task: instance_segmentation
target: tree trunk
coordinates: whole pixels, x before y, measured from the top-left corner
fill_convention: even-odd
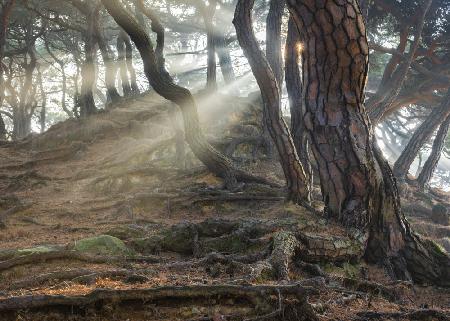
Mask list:
[[[424,165],[417,179],[420,188],[423,190],[429,183],[437,166],[443,150],[448,133],[449,128],[450,124],[450,114],[440,126],[433,143],[432,150],[430,155]]]
[[[217,71],[216,64],[217,66],[216,57],[216,45],[215,40],[214,27],[212,21],[209,21],[205,23],[207,31],[207,79],[206,88],[207,92],[215,92],[217,89]]]
[[[305,172],[308,181],[308,185],[312,187],[313,181],[312,169],[309,155],[308,140],[307,133],[304,122],[304,113],[302,101],[302,83],[299,66],[299,62],[301,58],[301,53],[302,47],[300,40],[300,36],[298,32],[297,27],[291,16],[288,25],[288,32],[286,41],[285,58],[285,79],[289,100],[291,119],[291,130],[292,136],[296,150]]]
[[[116,102],[120,97],[115,84],[117,71],[116,65],[114,61],[113,54],[110,49],[101,31],[99,20],[99,11],[100,7],[95,8],[94,22],[94,30],[96,41],[99,47],[102,57],[105,69],[105,83],[107,90],[107,96],[108,100],[112,102]]]
[[[281,33],[282,19],[285,6],[285,0],[271,0],[270,3],[268,15],[266,19],[266,54],[267,60],[278,83],[278,90],[282,93],[283,79],[283,72],[281,46]],[[267,126],[268,120],[264,119],[265,116],[263,114],[263,137],[267,152],[267,157],[272,158],[274,152],[273,141],[271,137],[270,130]]]
[[[5,95],[4,91],[5,89],[3,75],[4,75],[3,62],[6,41],[7,29],[9,22],[9,18],[13,7],[15,3],[15,0],[8,0],[2,4],[0,17],[1,21],[0,30],[0,108],[3,104],[4,96]],[[6,127],[2,116],[0,113],[0,140],[6,139],[7,135]]]
[[[26,33],[26,47],[27,47],[24,65],[25,77],[22,87],[20,91],[18,104],[15,106],[13,114],[13,139],[22,139],[31,133],[31,119],[35,108],[34,103],[36,92],[36,88],[33,84],[33,74],[37,66],[36,50],[34,41],[28,42],[32,32],[32,26],[30,25]],[[28,64],[28,55],[30,59]]]
[[[37,80],[38,78],[39,89],[41,96],[41,107],[39,120],[40,122],[40,133],[44,132],[46,128],[46,111],[47,99],[43,83],[42,74],[40,70],[38,68],[38,75]]]
[[[125,59],[127,68],[129,75],[131,90],[133,94],[139,94],[140,91],[138,86],[137,83],[136,73],[133,64],[133,48],[131,42],[131,41],[128,35],[124,34],[125,35],[124,39],[125,47]]]
[[[0,140],[6,140],[7,136],[7,133],[6,126],[3,119],[2,115],[0,113]]]
[[[393,171],[395,176],[400,179],[405,179],[410,167],[420,150],[426,142],[428,142],[432,135],[445,118],[446,119],[450,114],[450,88],[441,102],[440,106],[434,108],[430,114],[414,133],[394,165]]]
[[[268,15],[266,19],[266,56],[268,61],[276,80],[277,80],[280,92],[282,88],[283,84],[283,61],[281,47],[281,33],[282,19],[285,6],[285,0],[270,0],[270,5]]]
[[[123,96],[129,96],[132,92],[128,75],[127,65],[125,59],[126,55],[125,42],[126,34],[122,29],[117,39],[117,48],[118,56],[117,60],[118,62],[121,82],[122,86]]]
[[[364,108],[364,92],[368,69],[368,48],[365,25],[356,0],[347,1],[329,0],[322,2],[315,2],[304,0],[288,1],[289,10],[296,23],[305,47],[303,54],[303,97],[305,109],[305,125],[310,134],[313,153],[318,165],[322,192],[328,215],[345,225],[360,230],[367,239],[366,259],[371,262],[383,262],[395,278],[407,279],[411,278],[418,282],[450,285],[449,271],[450,263],[449,257],[441,252],[429,242],[420,240],[411,230],[401,211],[400,202],[396,184],[389,166],[376,144],[371,126]]]
[[[197,9],[200,11],[204,21],[204,25],[206,30],[207,44],[207,72],[206,91],[211,93],[217,91],[217,72],[216,49],[216,32],[213,20],[214,18],[217,2],[216,4],[216,0],[212,0],[206,5],[201,1],[197,1],[196,4]]]
[[[50,48],[49,43],[47,40],[44,43],[47,51],[52,58],[59,66],[61,71],[62,77],[62,81],[61,102],[61,106],[63,110],[67,114],[69,118],[73,118],[73,112],[68,109],[67,106],[66,102],[67,88],[67,78],[64,66],[66,66],[65,65],[64,61],[60,59],[55,55],[53,53]]]
[[[93,92],[93,88],[95,83],[96,74],[95,59],[95,51],[94,28],[94,10],[91,10],[86,17],[88,24],[88,31],[86,35],[84,40],[85,52],[85,60],[81,68],[81,100],[80,117],[86,117],[90,115],[95,114],[97,110],[95,104]]]
[[[233,83],[236,79],[232,64],[232,61],[229,49],[224,35],[219,35],[219,33],[216,37],[216,51],[219,59],[219,63],[224,80],[225,84],[229,85]]]
[[[173,102],[181,108],[184,124],[186,139],[192,151],[206,166],[210,171],[225,179],[225,184],[229,187],[234,187],[237,180],[245,181],[248,180],[258,181],[258,178],[253,177],[235,168],[230,159],[219,152],[209,144],[204,135],[200,126],[196,103],[190,91],[182,87],[175,84],[168,73],[161,73],[161,69],[151,41],[149,37],[139,24],[122,6],[118,0],[102,0],[103,5],[115,20],[129,35],[140,53],[144,66],[144,72],[150,84],[156,92],[165,98]]]
[[[252,28],[252,23],[251,12],[254,4],[254,0],[240,0],[237,5],[233,23],[235,26],[238,40],[247,58],[260,89],[263,101],[263,117],[266,121],[266,125],[278,151],[288,188],[288,198],[297,203],[309,202],[310,196],[310,188],[307,184],[307,179],[303,168],[298,158],[296,150],[289,130],[282,116],[280,107],[281,101],[279,85],[271,68],[267,60],[260,49]]]

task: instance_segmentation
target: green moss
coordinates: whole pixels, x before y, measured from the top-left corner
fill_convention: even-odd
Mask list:
[[[76,242],[75,241],[74,250],[82,252],[95,254],[102,255],[131,255],[132,253],[121,240],[115,237],[108,235],[101,235],[95,237],[83,239]]]

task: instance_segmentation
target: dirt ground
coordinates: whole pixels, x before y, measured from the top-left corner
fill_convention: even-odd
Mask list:
[[[289,262],[289,276],[283,280],[258,271],[260,259],[247,264],[247,248],[243,252],[241,238],[229,240],[229,235],[242,237],[235,229],[218,235],[196,234],[206,222],[217,225],[217,230],[238,221],[240,231],[261,222],[269,227],[255,237],[246,235],[244,244],[258,253],[286,225],[293,226],[310,240],[311,235],[318,235],[327,241],[348,240],[347,232],[332,222],[303,208],[285,203],[282,190],[251,184],[236,192],[223,192],[221,180],[213,176],[188,152],[185,168],[175,161],[175,133],[173,129],[173,106],[153,94],[146,94],[122,102],[112,110],[98,114],[85,121],[70,120],[54,126],[44,134],[30,137],[19,143],[0,143],[0,320],[310,320],[450,320],[450,290],[414,285],[410,283],[392,281],[381,267],[367,265],[352,252],[339,255],[331,262],[321,261],[317,253],[308,253],[309,263]],[[83,239],[112,234],[123,240],[124,244],[136,251],[133,257],[119,259],[115,256],[94,260],[67,255],[53,256],[37,255],[40,247],[58,246],[66,250]],[[225,97],[206,113],[202,121],[212,140],[232,134],[229,125],[238,122],[240,113],[248,107],[248,103]],[[429,218],[409,208],[410,220],[420,233],[444,246],[450,237],[450,227],[432,223]],[[247,160],[241,164],[248,170],[283,185],[282,173],[276,162],[265,160]],[[403,204],[421,204],[428,209],[435,203],[450,204],[449,194],[423,195],[412,188],[406,192]],[[162,233],[174,230],[188,226],[197,229],[192,238],[192,250],[186,244],[191,238],[180,238],[167,245]],[[120,236],[120,231],[134,231],[139,237]],[[151,237],[141,244],[136,240],[156,234],[161,238],[154,241]],[[233,286],[233,294],[224,294],[222,285]],[[217,113],[221,114],[220,123],[212,121]],[[18,260],[27,255],[34,255],[33,259]],[[313,205],[320,211],[320,200]],[[252,286],[264,286],[254,292]],[[213,257],[211,253],[227,257]],[[209,106],[207,100],[200,106]]]

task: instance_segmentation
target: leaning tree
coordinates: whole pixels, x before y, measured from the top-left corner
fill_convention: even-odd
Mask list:
[[[448,256],[440,251],[433,243],[423,240],[414,234],[402,213],[396,183],[389,166],[376,144],[372,128],[364,106],[364,91],[367,79],[369,50],[364,19],[356,1],[332,0],[315,1],[301,0],[288,0],[287,4],[292,18],[297,26],[304,49],[302,55],[304,122],[310,137],[311,146],[318,168],[326,214],[347,226],[363,231],[367,239],[366,258],[369,262],[383,262],[393,277],[404,279],[412,279],[418,282],[450,285],[450,261]],[[263,95],[267,95],[267,90],[277,85],[272,72],[259,48],[253,33],[251,16],[254,0],[240,0],[237,5],[234,21],[241,44],[248,58]]]

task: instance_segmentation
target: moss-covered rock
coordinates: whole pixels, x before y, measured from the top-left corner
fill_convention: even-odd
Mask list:
[[[99,255],[112,255],[116,256],[123,255],[131,255],[132,251],[125,245],[123,241],[113,236],[107,235],[101,235],[99,236],[83,239],[76,241],[73,249],[81,252]]]
[[[194,247],[194,240],[198,233],[194,224],[188,223],[181,223],[166,229],[164,229],[157,234],[142,238],[132,239],[129,243],[130,246],[137,251],[148,254],[154,254],[163,251],[174,252],[184,254],[192,254]]]

